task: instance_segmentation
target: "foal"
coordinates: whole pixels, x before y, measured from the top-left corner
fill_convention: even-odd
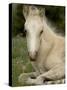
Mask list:
[[[25,25],[25,29],[27,33],[26,34],[27,40],[27,44],[30,60],[32,64],[34,69],[35,69],[35,72],[29,73],[24,73],[19,76],[19,81],[22,82],[23,82],[24,79],[25,81],[25,83],[30,84],[35,84],[35,85],[47,83],[47,84],[52,83],[64,83],[65,70],[64,55],[64,37],[60,36],[59,36],[54,32],[53,32],[51,27],[49,26],[45,16],[45,12],[44,11],[46,10],[38,8],[34,6],[24,6],[23,9],[23,13],[26,20]]]

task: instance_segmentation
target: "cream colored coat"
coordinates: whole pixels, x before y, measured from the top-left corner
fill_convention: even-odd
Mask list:
[[[32,62],[33,67],[35,70],[35,72],[31,73],[25,73],[20,75],[19,77],[19,81],[22,82],[24,79],[25,81],[25,83],[30,84],[42,84],[46,83],[44,84],[48,83],[46,84],[55,83],[64,83],[65,71],[65,64],[64,60],[65,62],[64,57],[65,57],[64,55],[65,51],[63,50],[65,50],[65,46],[64,37],[60,36],[56,34],[51,30],[52,28],[48,25],[46,20],[45,19],[45,18],[46,17],[42,18],[43,26],[43,32],[40,39],[41,39],[40,46],[38,50],[38,56],[36,57],[36,61],[32,61],[31,64]],[[23,12],[26,20],[28,16],[27,13],[28,8],[32,7],[30,6],[27,7],[27,9],[25,5],[24,10]],[[36,8],[35,7],[35,11],[33,14],[33,11],[30,11],[30,15],[29,13],[30,16],[34,14],[35,15],[36,13],[36,15],[38,14],[39,16],[39,11],[41,10],[39,10]],[[35,76],[37,78],[33,79],[31,78],[31,76]],[[36,22],[38,19],[37,17]]]

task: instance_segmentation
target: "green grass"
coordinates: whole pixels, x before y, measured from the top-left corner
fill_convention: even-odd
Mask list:
[[[13,38],[12,39],[12,86],[20,86],[22,85],[18,82],[18,78],[21,73],[25,72],[29,72],[33,71],[32,65],[30,63],[28,55],[27,48],[26,39],[22,37],[18,36],[17,36]]]

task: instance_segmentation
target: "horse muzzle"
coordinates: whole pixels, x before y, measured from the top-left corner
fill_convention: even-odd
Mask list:
[[[36,61],[37,53],[38,52],[31,53],[30,51],[29,56],[31,61]]]

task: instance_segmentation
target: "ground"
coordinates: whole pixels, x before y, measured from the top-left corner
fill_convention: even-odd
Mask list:
[[[17,36],[13,38],[12,39],[12,86],[20,86],[22,85],[18,82],[18,78],[21,73],[25,72],[29,72],[33,71],[33,69],[30,63],[27,50],[26,42],[26,38],[24,38],[18,35],[19,36]]]

